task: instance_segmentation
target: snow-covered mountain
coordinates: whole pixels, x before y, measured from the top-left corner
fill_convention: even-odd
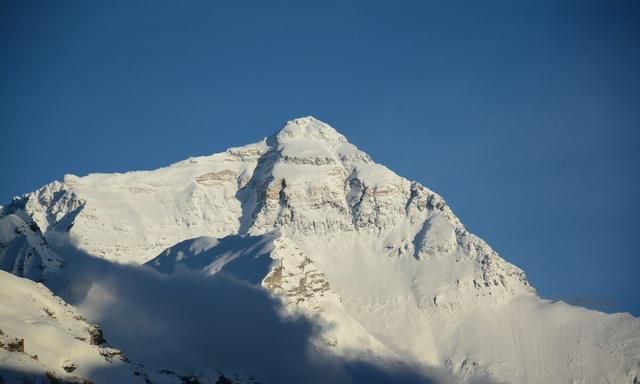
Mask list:
[[[335,356],[350,361],[369,361],[385,370],[401,365],[441,381],[473,381],[479,379],[513,383],[637,383],[640,376],[640,321],[627,314],[611,315],[538,298],[522,270],[504,260],[483,241],[468,231],[440,196],[418,183],[403,178],[373,160],[330,126],[309,116],[288,122],[280,131],[259,142],[209,156],[192,158],[158,170],[115,174],[91,174],[84,177],[70,176],[16,199],[3,209],[0,260],[4,269],[33,278],[45,278],[77,263],[69,248],[133,268],[144,263],[162,274],[177,276],[224,276],[268,293],[282,305],[281,316],[292,318],[303,316],[321,329],[309,337],[310,349],[323,356]],[[90,313],[105,298],[90,289],[79,305]],[[58,292],[64,296],[74,284],[61,284]],[[335,376],[349,380],[348,369]],[[212,290],[208,294],[217,297],[226,293]],[[35,268],[47,273],[29,274]]]

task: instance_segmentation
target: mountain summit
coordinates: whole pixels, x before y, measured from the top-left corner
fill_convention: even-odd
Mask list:
[[[322,330],[313,340],[313,347],[337,356],[386,364],[408,364],[422,370],[439,369],[453,376],[457,382],[472,382],[479,378],[516,383],[579,382],[637,383],[640,372],[640,321],[627,314],[610,315],[539,298],[522,270],[503,259],[485,242],[468,231],[440,195],[417,182],[408,180],[375,162],[332,127],[310,116],[289,121],[281,130],[259,142],[209,156],[195,157],[157,170],[114,174],[69,175],[19,198],[3,209],[4,229],[20,222],[29,241],[20,240],[31,261],[16,256],[18,236],[6,236],[0,257],[4,269],[33,278],[36,266],[44,279],[62,269],[65,252],[41,248],[63,242],[112,263],[144,264],[163,274],[180,275],[185,271],[209,278],[228,276],[259,288],[281,302],[285,313],[313,318]]]
[[[304,139],[325,141],[329,143],[342,143],[347,142],[346,138],[331,126],[311,116],[308,116],[295,119],[288,122],[275,136],[279,143],[284,143],[289,140],[294,139]]]

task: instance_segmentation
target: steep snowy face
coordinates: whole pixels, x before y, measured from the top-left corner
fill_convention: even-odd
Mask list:
[[[12,213],[7,212],[0,216],[0,269],[11,272],[16,275],[39,281],[46,279],[51,274],[58,270],[62,264],[62,260],[49,246],[35,222],[22,212]]]
[[[290,121],[282,130],[266,139],[269,149],[259,161],[250,181],[239,193],[243,206],[243,221],[239,232],[263,233],[271,230],[275,227],[304,232],[324,233],[332,231],[348,231],[354,229],[345,195],[345,181],[353,171],[354,166],[345,162],[370,163],[368,156],[347,142],[346,138],[329,126],[315,119],[309,117]]]
[[[63,182],[54,182],[20,198],[7,207],[25,212],[42,230],[46,237],[68,237],[82,249],[93,255],[120,262],[141,263],[156,255],[163,249],[185,239],[203,235],[222,236],[238,231],[242,210],[235,193],[249,180],[258,161],[267,148],[264,141],[253,145],[230,149],[223,153],[190,159],[153,171],[132,172],[123,174],[93,174],[83,177],[66,175]]]
[[[275,226],[289,233],[298,232],[319,235],[356,230],[379,234],[383,231],[389,231],[409,215],[409,198],[413,193],[415,198],[422,191],[425,199],[438,200],[437,196],[426,189],[412,184],[381,165],[374,163],[367,154],[359,150],[331,127],[311,117],[291,121],[281,131],[267,139],[269,150],[258,163],[252,179],[246,188],[246,205],[243,229],[253,233],[260,233],[271,230]]]

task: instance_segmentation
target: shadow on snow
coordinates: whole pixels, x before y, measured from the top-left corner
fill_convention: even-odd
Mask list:
[[[68,242],[54,240],[52,244],[58,253],[65,257],[66,265],[59,276],[46,282],[50,289],[76,307],[91,321],[100,325],[109,344],[122,350],[132,362],[144,364],[148,369],[168,369],[187,374],[199,373],[202,368],[227,374],[239,373],[253,376],[262,383],[412,383],[451,382],[450,376],[439,370],[432,370],[426,376],[423,369],[418,370],[403,364],[397,364],[394,370],[368,361],[355,361],[329,355],[314,348],[310,341],[321,331],[321,326],[306,317],[284,318],[280,315],[281,304],[260,287],[248,283],[223,274],[206,277],[202,274],[185,272],[172,276],[163,275],[148,267],[117,264],[88,255]],[[106,372],[95,372],[98,377]]]

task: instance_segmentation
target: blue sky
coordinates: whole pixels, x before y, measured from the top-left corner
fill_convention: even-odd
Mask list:
[[[70,173],[109,172],[156,168],[191,156],[214,153],[231,146],[257,141],[296,116],[313,115],[331,124],[371,156],[403,176],[419,181],[443,195],[468,228],[489,242],[503,257],[523,268],[542,295],[610,311],[628,311],[640,316],[640,257],[636,241],[639,232],[640,164],[640,1],[505,1],[384,1],[267,2],[93,1],[0,1],[0,173],[0,202]]]

